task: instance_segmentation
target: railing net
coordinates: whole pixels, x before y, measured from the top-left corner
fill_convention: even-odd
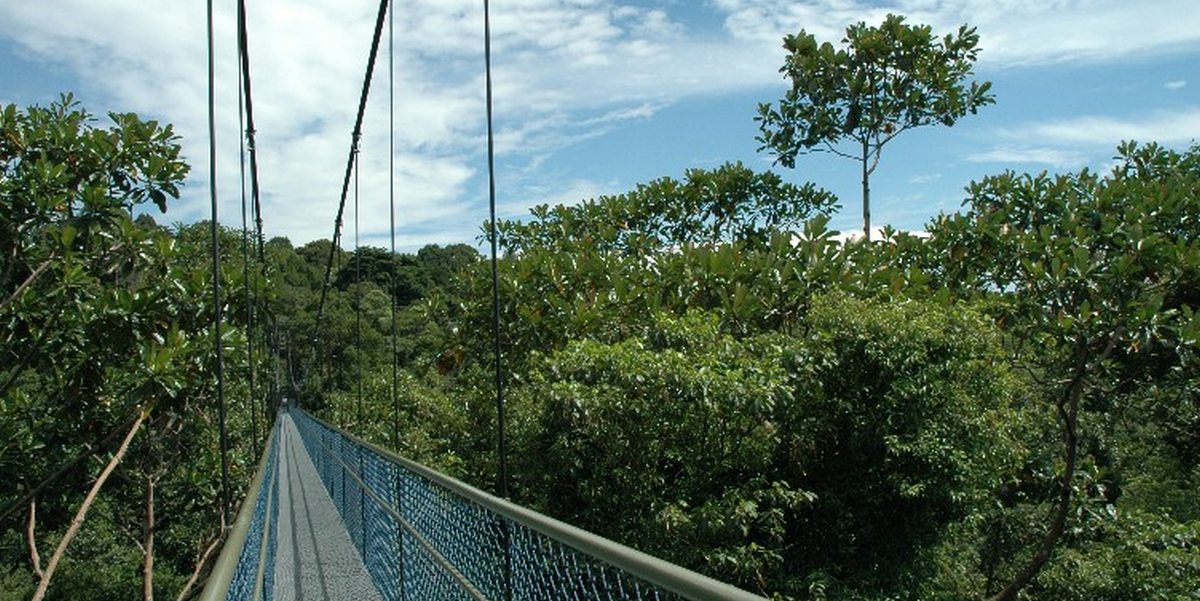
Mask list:
[[[267,601],[272,600],[276,543],[276,537],[271,530],[277,521],[278,505],[278,486],[277,469],[279,436],[272,436],[268,449],[268,457],[263,473],[265,480],[258,490],[250,525],[231,581],[225,597],[227,601],[244,600],[256,598],[255,593],[259,593],[258,597]]]
[[[498,601],[619,600],[671,600],[683,598],[498,513],[347,436],[297,409],[290,412],[307,450],[378,590],[389,601],[482,599]]]

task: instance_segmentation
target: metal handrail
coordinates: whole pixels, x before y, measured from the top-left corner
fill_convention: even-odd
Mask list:
[[[387,513],[400,524],[409,535],[413,537],[441,568],[447,571],[469,596],[480,601],[487,601],[486,597],[429,541],[398,511],[381,498],[378,492],[370,488],[356,472],[320,439],[315,441],[325,453],[341,466],[342,473],[351,478],[354,484],[382,510]]]
[[[256,472],[244,497],[237,517],[229,532],[211,572],[206,581],[204,589],[198,598],[199,601],[224,601],[237,570],[241,553],[246,541],[255,510],[256,503],[266,476],[266,469],[272,446],[279,428],[273,427],[262,452]]]
[[[597,559],[664,590],[695,601],[767,601],[764,597],[759,596],[554,519],[490,494],[463,482],[405,458],[389,450],[361,439],[304,412],[310,418],[351,441],[362,446],[444,488],[505,518]]]

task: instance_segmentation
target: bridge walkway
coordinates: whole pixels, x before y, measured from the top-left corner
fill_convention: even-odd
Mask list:
[[[290,415],[284,412],[280,416],[279,495],[280,502],[276,527],[278,545],[275,557],[274,599],[281,601],[383,601],[370,576],[308,454]]]

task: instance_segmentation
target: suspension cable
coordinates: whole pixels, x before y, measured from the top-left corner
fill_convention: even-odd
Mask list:
[[[354,298],[355,318],[355,358],[357,366],[356,409],[356,423],[358,428],[362,428],[363,418],[363,372],[361,318],[362,285],[361,274],[360,219],[359,186],[359,162],[357,157],[354,164],[354,248],[355,294]]]
[[[356,411],[356,426],[362,433],[364,428],[363,397],[363,359],[361,322],[362,318],[362,293],[360,227],[360,205],[359,182],[360,162],[356,157],[354,169],[354,244],[355,254],[354,258],[355,282],[354,296],[355,316],[355,358],[357,366]],[[360,549],[362,556],[366,557],[366,550],[368,522],[363,522],[360,540]],[[361,447],[358,447],[358,474],[364,474],[364,458]],[[365,496],[359,496],[359,515],[365,515]]]
[[[245,0],[238,0],[239,49],[241,84],[245,100],[245,111],[246,121],[244,125],[245,140],[248,147],[250,171],[252,210],[255,227],[254,237],[259,265],[259,274],[266,278],[268,265],[265,259],[265,242],[257,157],[256,132],[254,117],[251,70]],[[276,336],[271,335],[263,328],[263,346],[267,348],[269,353],[277,358],[278,352]],[[272,332],[277,331],[273,317],[268,311],[264,315]],[[276,365],[270,388],[274,392],[278,378],[278,370]],[[257,401],[257,397],[252,391],[252,397]],[[267,407],[264,401],[263,410]],[[278,363],[274,360],[273,367]]]
[[[500,337],[500,315],[497,249],[498,242],[496,216],[496,193],[491,50],[490,5],[488,0],[484,0],[484,38],[487,138],[487,152],[489,191],[489,230],[491,246],[491,263],[493,314],[493,353],[494,357],[497,419],[497,445],[500,497],[508,499],[507,451],[505,436],[505,420]],[[502,521],[501,531],[504,553],[504,599],[508,601],[512,600],[512,567],[511,538],[507,521]]]
[[[250,412],[252,456],[259,446],[258,438],[257,413],[256,367],[254,360],[253,329],[254,321],[253,301],[249,275],[249,237],[247,217],[246,170],[246,138],[239,135],[239,169],[241,198],[243,285],[245,300],[247,367],[250,393],[247,405]],[[245,128],[244,106],[245,100],[245,90],[238,86],[238,107],[239,129]],[[244,30],[244,0],[239,0],[239,28]],[[242,55],[245,49],[239,37],[238,53]],[[243,75],[242,69],[243,65],[239,60],[239,76]]]
[[[220,284],[220,252],[218,234],[218,217],[215,99],[215,70],[213,18],[213,0],[207,0],[208,103],[209,147],[209,177],[211,208],[211,220],[210,224],[213,290],[214,326],[213,342],[216,360],[217,392],[222,478],[222,507],[225,516],[230,516],[230,497],[228,452],[229,448],[226,420],[226,411],[224,394],[222,337],[221,332],[222,314]]]
[[[246,15],[245,0],[238,0],[239,46],[241,81],[245,99],[245,133],[250,159],[251,190],[252,196],[256,243],[259,261],[265,268],[264,253],[263,227],[255,136],[256,132],[254,118],[251,74],[248,41],[248,29]]]
[[[400,452],[400,445],[398,379],[397,302],[396,298],[398,258],[396,251],[395,169],[395,68],[394,64],[395,46],[394,26],[395,10],[393,5],[388,12],[389,132],[389,151],[388,155],[389,187],[390,260],[391,350],[391,377],[390,390],[393,419],[393,451]],[[405,544],[402,536],[398,536],[397,541],[401,574],[404,569]],[[398,479],[396,486],[397,498],[401,498],[403,493],[402,485]],[[408,597],[406,588],[401,586],[401,601],[406,601]]]
[[[355,124],[352,134],[352,141],[344,175],[341,195],[335,221],[320,300],[317,313],[316,326],[319,332],[331,277],[334,254],[340,239],[344,210],[349,189],[351,173],[355,160],[355,153],[362,135],[362,124],[367,103],[375,63],[389,0],[380,0],[380,4],[360,97]]]
[[[499,488],[501,498],[508,498],[507,452],[506,444],[503,377],[501,364],[500,321],[497,246],[495,162],[493,116],[493,102],[491,62],[490,6],[488,0],[484,0],[485,54],[486,117],[487,123],[487,155],[489,186],[489,207],[490,211],[489,234],[491,245],[491,264],[493,315],[493,339],[494,381],[496,392],[496,399],[498,440]]]
[[[397,389],[398,383],[397,308],[396,294],[397,288],[396,222],[395,199],[395,106],[394,31],[394,6],[388,12],[388,26],[389,46],[388,50],[389,84],[389,211],[390,233],[390,278],[391,322],[390,326],[391,344],[391,377],[390,390],[393,419],[393,450],[399,452],[399,402]]]

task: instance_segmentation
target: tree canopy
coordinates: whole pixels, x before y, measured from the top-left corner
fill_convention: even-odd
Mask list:
[[[1200,585],[1200,151],[1126,142],[1110,172],[1000,173],[970,184],[963,209],[933,219],[927,239],[885,230],[881,243],[840,239],[828,226],[832,195],[736,164],[659,178],[624,193],[533,210],[527,220],[498,223],[506,253],[497,260],[513,501],[777,600],[1191,599]],[[27,599],[45,572],[36,549],[66,540],[88,487],[100,492],[47,592],[53,599],[103,599],[184,593],[220,530],[208,223],[159,227],[143,208],[174,197],[186,171],[171,129],[125,115],[102,127],[68,100],[48,108],[3,109],[3,228],[6,261],[0,327],[0,478],[0,583],[0,600]],[[275,379],[310,411],[425,464],[485,487],[498,471],[492,361],[491,268],[470,245],[426,246],[413,253],[332,248],[328,239],[299,245],[277,237],[265,243],[266,270],[224,265],[226,370],[242,377],[279,365]],[[228,377],[234,484],[246,482],[261,440],[254,426],[271,399]],[[319,325],[315,319],[330,250],[339,266]],[[242,237],[220,229],[220,247],[238,255]],[[243,346],[249,337],[273,341],[252,357]],[[269,320],[246,317],[247,304],[272,316]]]

